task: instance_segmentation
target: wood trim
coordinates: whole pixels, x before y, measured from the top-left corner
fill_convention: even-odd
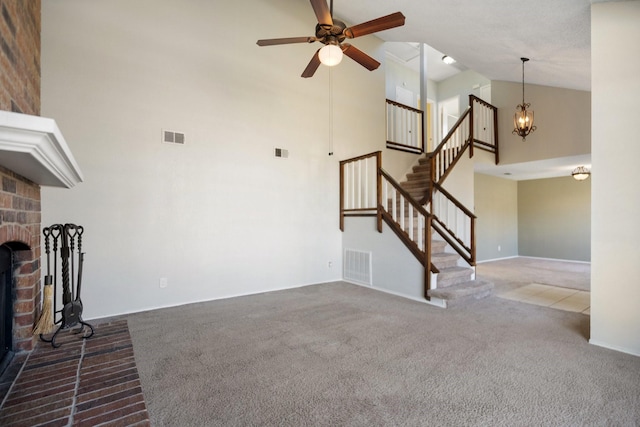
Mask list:
[[[423,114],[423,110],[422,110],[412,107],[406,105],[389,99],[386,99],[386,103],[389,104],[414,112],[419,114]]]
[[[433,183],[434,187],[440,192],[443,194],[461,210],[468,216],[475,219],[476,217],[474,213],[472,212],[447,191],[439,184],[437,183]]]

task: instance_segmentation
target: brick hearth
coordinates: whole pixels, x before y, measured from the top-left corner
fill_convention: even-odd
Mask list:
[[[18,355],[10,367],[0,379],[0,425],[5,426],[70,426],[150,426],[149,418],[134,357],[132,344],[126,320],[95,325],[95,336],[85,340],[78,335],[65,331],[60,333],[58,341],[62,345],[55,350],[49,343],[38,341],[31,353]]]

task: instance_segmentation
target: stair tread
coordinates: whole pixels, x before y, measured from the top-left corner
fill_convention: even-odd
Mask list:
[[[460,258],[460,255],[456,253],[442,252],[438,252],[436,253],[432,253],[432,259],[440,260],[440,261],[456,259]]]
[[[485,292],[489,292],[493,290],[494,286],[492,282],[481,280],[471,280],[462,283],[442,288],[432,289],[428,291],[428,296],[438,298],[445,300],[452,300],[479,294]]]
[[[471,268],[467,267],[453,266],[455,267],[448,267],[441,270],[440,271],[441,275],[445,274],[450,275],[460,275],[464,273],[469,273],[470,275],[473,271]]]

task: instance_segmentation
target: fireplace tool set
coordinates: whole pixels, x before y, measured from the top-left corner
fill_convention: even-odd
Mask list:
[[[49,331],[42,330],[39,323],[36,327],[40,332],[39,336],[42,341],[49,342],[55,349],[61,345],[55,342],[59,332],[63,330],[70,330],[77,334],[82,334],[83,339],[91,337],[94,333],[93,327],[82,320],[83,305],[80,297],[82,280],[84,254],[82,250],[82,241],[83,227],[73,224],[56,224],[43,229],[45,249],[47,260],[47,274],[45,278],[43,309],[43,318],[46,311],[54,320]],[[62,307],[59,311],[57,307],[58,293],[58,278],[61,278],[62,296]],[[50,243],[52,243],[53,257],[53,274],[51,274]],[[44,335],[53,330],[56,324],[60,324],[50,338],[45,338]],[[61,271],[58,275],[58,255],[60,257]],[[51,296],[52,302],[47,298],[47,293]],[[49,310],[51,302],[53,306],[53,311]],[[52,286],[54,292],[50,292]]]

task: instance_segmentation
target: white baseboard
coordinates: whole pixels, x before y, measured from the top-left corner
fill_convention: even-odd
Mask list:
[[[441,308],[446,308],[446,303],[442,300],[438,298],[431,298],[431,300],[427,300],[423,298],[419,298],[409,295],[396,292],[386,289],[354,282],[342,279],[344,280],[342,281],[352,284],[370,289],[377,291],[411,300],[422,303],[435,306]]]
[[[622,347],[616,346],[611,345],[597,340],[591,339],[589,341],[590,344],[605,348],[616,351],[628,354],[635,356],[640,356],[640,351],[636,349],[637,350],[634,350]]]

